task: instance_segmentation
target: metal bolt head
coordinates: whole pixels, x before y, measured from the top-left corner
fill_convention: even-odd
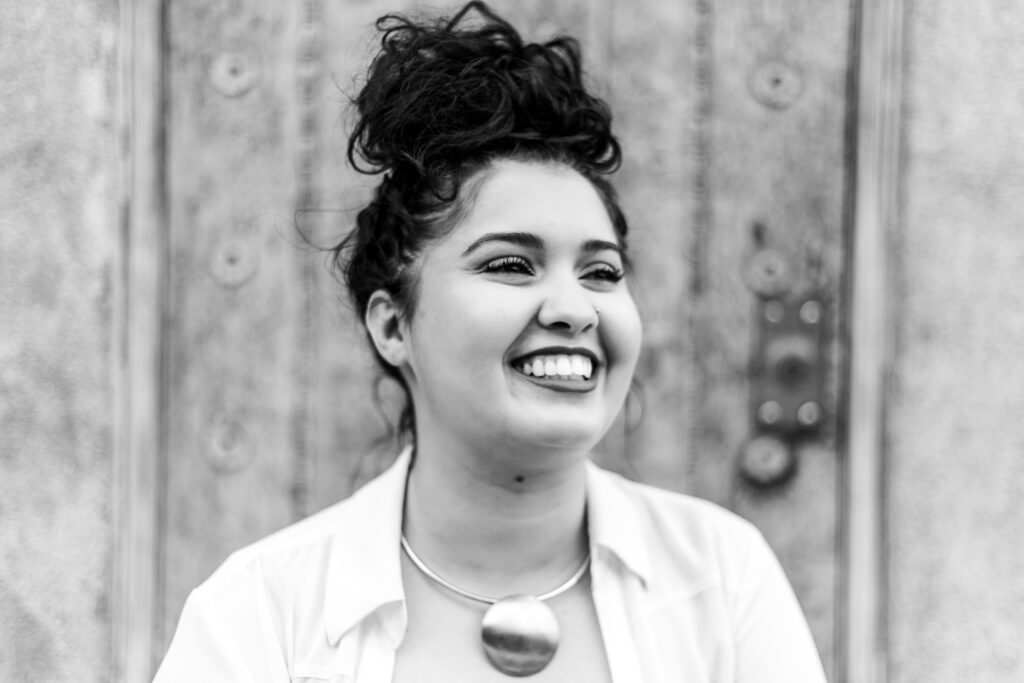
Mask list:
[[[776,324],[781,323],[785,317],[785,307],[780,301],[772,300],[765,303],[763,311],[764,310],[765,319],[770,322]]]
[[[797,411],[797,420],[802,427],[814,427],[821,421],[821,407],[816,401],[809,401],[802,404]]]
[[[802,305],[800,309],[800,316],[802,321],[811,325],[817,324],[820,320],[822,311],[821,304],[818,302],[813,300],[809,300]]]
[[[790,477],[795,470],[796,460],[792,451],[786,443],[772,436],[760,436],[753,439],[745,446],[740,459],[740,470],[747,480],[759,486],[769,486],[781,483]]]
[[[795,334],[788,334],[771,340],[765,347],[762,355],[769,378],[780,383],[784,387],[794,390],[798,387],[804,387],[813,377],[813,371],[817,350],[814,343],[807,335]],[[777,398],[776,394],[767,394]]]
[[[761,404],[757,411],[757,416],[758,420],[762,425],[769,426],[777,424],[783,418],[783,407],[778,401],[770,400]]]
[[[780,252],[774,249],[760,249],[749,257],[745,265],[743,272],[744,281],[750,289],[760,296],[765,297],[774,297],[782,295],[790,289],[794,275],[785,256]]]

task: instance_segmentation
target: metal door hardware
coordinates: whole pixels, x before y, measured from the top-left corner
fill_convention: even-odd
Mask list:
[[[791,437],[815,432],[822,422],[822,361],[824,356],[823,341],[823,306],[816,298],[787,300],[771,299],[759,302],[760,333],[753,365],[752,388],[754,419],[760,431]]]
[[[748,443],[740,460],[741,469],[748,480],[761,485],[776,484],[788,478],[796,468],[791,446],[796,440],[812,436],[818,432],[823,421],[823,380],[825,309],[818,297],[805,298],[765,298],[758,302],[758,334],[752,366],[751,398],[752,420],[757,432]]]
[[[761,435],[750,440],[745,446],[741,455],[740,466],[742,473],[748,481],[759,486],[765,487],[777,484],[789,478],[795,470],[796,460],[790,445],[775,436]]]
[[[783,296],[791,287],[793,283],[794,273],[787,259],[783,253],[774,249],[759,249],[751,254],[746,260],[743,270],[743,277],[746,284],[754,293],[763,298],[775,298]]]

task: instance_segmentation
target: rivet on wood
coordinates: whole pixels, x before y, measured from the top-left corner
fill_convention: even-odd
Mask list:
[[[240,53],[227,52],[219,55],[211,63],[208,74],[210,81],[216,90],[226,97],[237,97],[246,93],[258,82],[260,75],[259,66],[250,58]]]
[[[821,409],[819,404],[814,401],[807,401],[798,408],[797,415],[797,420],[802,427],[813,427],[817,425],[821,418]]]
[[[214,250],[209,266],[210,273],[218,283],[225,287],[232,288],[240,286],[252,278],[259,269],[259,253],[253,244],[248,240],[233,237],[224,239]]]
[[[765,319],[769,322],[777,324],[782,322],[785,318],[785,307],[781,302],[773,300],[765,303],[764,312]]]
[[[757,417],[760,423],[767,426],[775,425],[783,417],[783,407],[778,401],[770,400],[760,404],[757,413]]]
[[[214,470],[223,474],[230,474],[240,471],[248,466],[252,459],[252,448],[248,445],[244,426],[235,417],[219,416],[210,423],[208,434],[208,447],[205,452],[207,460]]]
[[[804,89],[802,76],[796,68],[779,61],[769,61],[759,65],[752,70],[748,79],[748,88],[755,99],[768,108],[779,110],[787,108],[797,101],[802,94]]]
[[[813,325],[819,322],[821,315],[821,306],[819,302],[813,300],[809,300],[802,305],[800,309],[800,316],[802,321],[808,324]]]
[[[792,273],[786,258],[782,253],[774,249],[760,249],[753,253],[746,261],[743,273],[745,283],[753,291],[761,297],[777,297],[788,291],[792,283]]]

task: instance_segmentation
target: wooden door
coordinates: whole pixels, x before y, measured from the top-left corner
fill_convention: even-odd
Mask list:
[[[852,20],[850,3],[777,0],[738,3],[497,0],[492,5],[534,39],[566,31],[580,38],[594,85],[611,101],[626,160],[616,179],[632,228],[637,294],[645,321],[645,345],[638,372],[643,400],[632,404],[595,456],[600,463],[640,481],[704,497],[735,509],[758,524],[781,558],[805,609],[827,669],[837,668],[839,562],[840,468],[836,426],[843,379],[842,330],[846,200],[850,180],[847,141]],[[363,337],[329,273],[324,251],[348,230],[374,179],[354,175],[345,163],[346,102],[375,42],[372,20],[401,3],[363,0],[305,0],[301,2],[179,0],[138,5],[134,48],[154,58],[135,67],[135,84],[141,91],[153,75],[152,107],[139,115],[156,155],[147,181],[153,201],[138,252],[154,269],[133,274],[157,313],[136,343],[143,350],[159,339],[153,363],[149,402],[139,408],[137,435],[151,443],[148,475],[137,478],[139,507],[149,504],[155,542],[134,544],[135,565],[153,579],[135,583],[138,600],[123,619],[152,626],[125,645],[128,671],[146,671],[164,652],[185,597],[230,551],[342,498],[386,466],[394,454],[383,415],[372,400],[375,374]],[[776,486],[756,487],[741,475],[739,463],[757,429],[750,368],[759,353],[765,291],[751,282],[780,274],[786,272],[777,297],[812,297],[821,304],[823,374],[820,431],[795,445],[796,475]]]

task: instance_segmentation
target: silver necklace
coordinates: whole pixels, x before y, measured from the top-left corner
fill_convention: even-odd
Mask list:
[[[517,594],[498,599],[482,596],[455,586],[431,570],[413,551],[403,533],[400,540],[403,550],[416,567],[426,576],[450,591],[468,599],[490,605],[481,622],[483,647],[486,655],[493,666],[507,675],[520,677],[532,675],[546,667],[556,652],[560,636],[558,621],[553,611],[543,602],[566,592],[578,583],[590,566],[591,558],[589,552],[574,574],[560,586],[539,596]]]

